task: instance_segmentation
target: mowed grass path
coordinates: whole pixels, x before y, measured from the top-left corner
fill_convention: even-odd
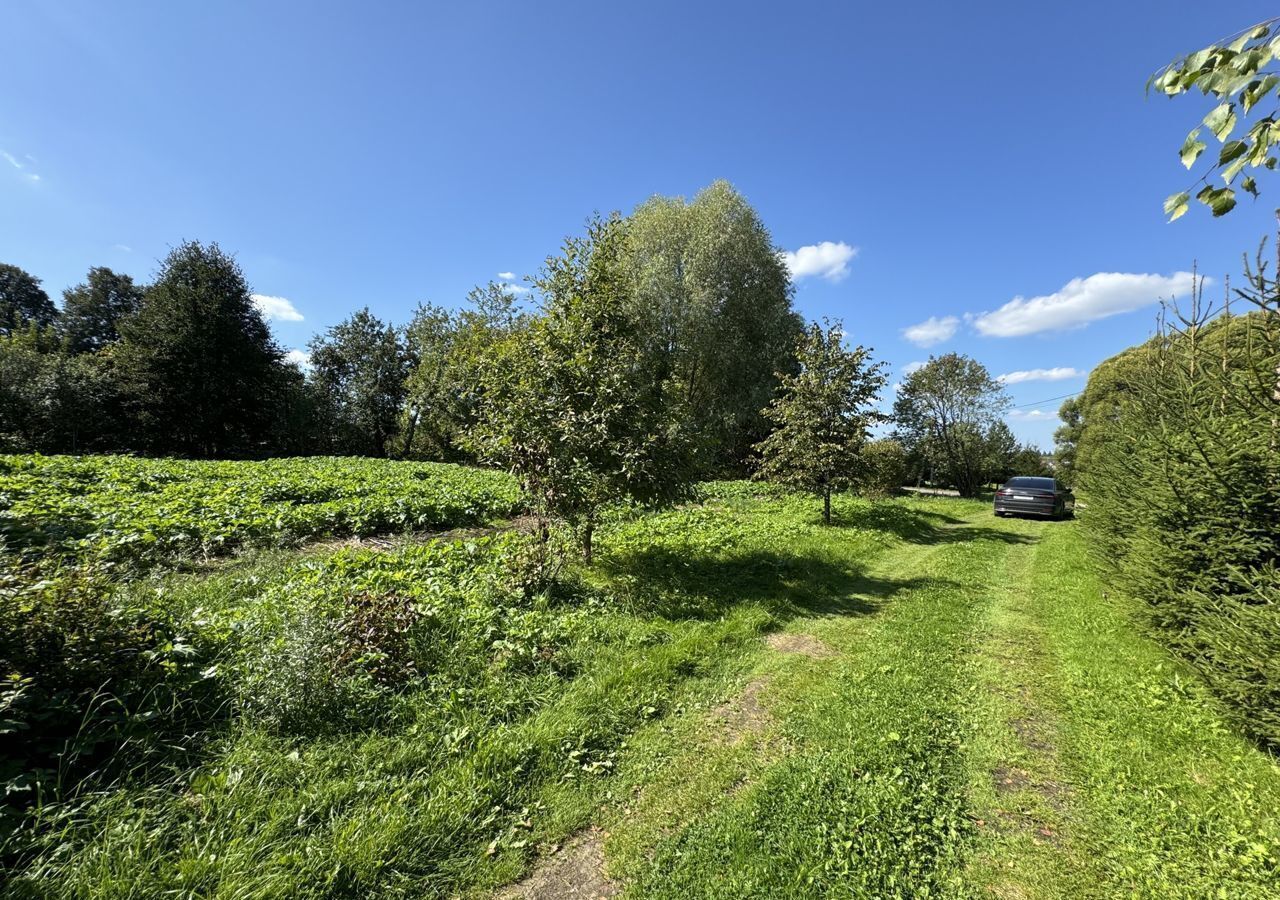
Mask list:
[[[936,501],[929,506],[938,524],[875,557],[828,613],[793,618],[785,630],[817,638],[830,652],[811,656],[764,649],[742,683],[756,712],[753,728],[726,728],[723,714],[664,729],[666,740],[648,739],[620,777],[634,783],[631,802],[602,812],[608,870],[635,897],[923,896],[1070,897],[1280,897],[1280,766],[1227,728],[1195,675],[1142,634],[1140,608],[1104,593],[1087,565],[1080,524],[995,519],[985,505]],[[839,528],[829,534],[829,554],[840,557]]]

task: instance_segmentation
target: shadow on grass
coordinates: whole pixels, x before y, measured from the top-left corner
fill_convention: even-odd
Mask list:
[[[958,543],[987,540],[1010,544],[1026,544],[1038,542],[1039,537],[1011,532],[997,527],[967,524],[967,520],[936,511],[916,509],[899,505],[877,504],[841,515],[833,522],[833,527],[867,529],[887,532],[907,542],[924,545]]]
[[[776,617],[783,620],[799,616],[844,616],[873,614],[889,599],[902,592],[941,582],[928,578],[883,579],[874,577],[826,559],[759,550],[719,557],[688,557],[670,549],[653,547],[604,564],[615,582],[634,586],[628,598],[634,611],[671,618],[713,619],[740,603],[761,603]]]

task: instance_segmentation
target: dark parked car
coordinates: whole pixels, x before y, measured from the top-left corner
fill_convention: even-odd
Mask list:
[[[1075,498],[1070,488],[1062,485],[1054,478],[1044,477],[1019,476],[1010,479],[995,493],[994,508],[996,516],[1019,514],[1038,515],[1056,518],[1068,518],[1074,515]]]

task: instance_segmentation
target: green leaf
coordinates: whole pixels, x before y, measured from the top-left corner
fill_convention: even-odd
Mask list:
[[[1256,198],[1258,197],[1258,193],[1255,180],[1252,176],[1247,176],[1242,180],[1241,185],[1242,189],[1254,196]]]
[[[1190,195],[1186,191],[1172,195],[1164,201],[1164,213],[1169,216],[1169,222],[1175,221],[1188,211]]]
[[[1190,169],[1198,157],[1206,148],[1206,143],[1197,139],[1200,131],[1197,127],[1189,134],[1180,151],[1180,156],[1184,167]]]
[[[1197,200],[1209,207],[1214,217],[1219,217],[1231,211],[1236,204],[1234,191],[1229,188],[1216,189],[1211,187],[1206,187],[1197,194]]]
[[[1240,156],[1223,170],[1222,175],[1226,183],[1230,184],[1248,162],[1248,157]]]
[[[1229,141],[1222,145],[1222,149],[1217,156],[1217,164],[1222,165],[1228,164],[1231,160],[1238,159],[1244,155],[1244,151],[1249,149],[1249,145],[1243,141]]]
[[[1219,166],[1225,165],[1238,158],[1243,156],[1249,146],[1245,141],[1239,140],[1233,140],[1223,145],[1220,154],[1218,162]]]
[[[1270,30],[1268,25],[1260,25],[1248,34],[1248,40],[1260,40],[1268,36]]]
[[[1250,84],[1249,88],[1240,95],[1243,108],[1246,113],[1255,105],[1280,82],[1280,76],[1272,73]]]
[[[1220,141],[1224,141],[1233,129],[1237,120],[1233,103],[1227,102],[1219,105],[1204,118],[1203,122],[1215,135]]]

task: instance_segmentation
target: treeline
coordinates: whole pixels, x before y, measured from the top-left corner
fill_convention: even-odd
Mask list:
[[[617,466],[673,466],[697,478],[757,471],[761,445],[780,423],[770,410],[787,378],[803,373],[806,329],[793,307],[790,276],[757,212],[730,185],[718,181],[691,200],[655,197],[626,216],[599,220],[553,255],[531,282],[533,302],[525,306],[503,282],[477,287],[458,311],[423,303],[405,324],[386,323],[365,307],[310,341],[307,365],[289,362],[254,303],[248,281],[233,258],[215,244],[183,243],[169,254],[148,286],[105,268],[95,268],[55,306],[33,276],[11,265],[0,266],[0,450],[57,453],[122,452],[201,458],[234,458],[321,454],[509,464],[493,428],[512,402],[529,411],[545,401],[508,378],[508,365],[552,337],[547,328],[565,328],[581,346],[542,348],[542,378],[564,362],[551,391],[587,372],[581,391],[594,394],[607,389],[587,355],[592,345],[631,363],[626,391],[651,391],[630,400],[638,411],[660,398],[664,413],[641,438],[654,446],[681,447],[678,463],[637,451]],[[1019,446],[1001,417],[1008,403],[1000,385],[976,361],[952,354],[932,360],[902,383],[894,409],[895,441],[875,445],[851,470],[826,476],[821,489],[857,483],[872,493],[909,479],[953,483],[972,496],[992,480],[1043,469],[1038,449]],[[846,430],[860,449],[879,415]],[[548,411],[543,432],[565,431]],[[579,417],[588,413],[565,403],[559,411]]]
[[[1087,495],[1092,541],[1116,586],[1149,603],[1164,640],[1198,667],[1244,728],[1270,746],[1280,745],[1280,288],[1260,254],[1245,272],[1244,286],[1233,289],[1217,310],[1204,302],[1199,284],[1188,308],[1167,310],[1155,337],[1096,366],[1083,395],[1063,405],[1058,441],[1063,465],[1077,475]]]
[[[311,341],[308,370],[288,362],[253,303],[246,277],[232,258],[216,246],[190,242],[173,249],[147,287],[106,268],[92,268],[85,282],[65,291],[61,310],[53,304],[34,277],[11,265],[0,267],[0,450],[54,452],[124,451],[197,457],[254,457],[316,453],[463,460],[479,457],[470,436],[483,404],[483,374],[495,346],[532,328],[539,311],[520,307],[512,291],[497,282],[475,289],[460,312],[423,304],[406,325],[388,324],[364,308]],[[617,300],[660,352],[655,358],[678,389],[703,471],[740,470],[768,427],[762,413],[792,359],[803,324],[793,309],[789,277],[757,213],[727,184],[719,181],[690,201],[655,197],[626,218],[627,244],[610,265],[625,286]],[[538,297],[547,298],[555,273],[545,272],[533,280]]]

